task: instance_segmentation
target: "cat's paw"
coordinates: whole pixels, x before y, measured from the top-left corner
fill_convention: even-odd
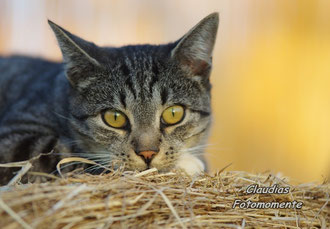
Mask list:
[[[197,175],[201,173],[205,170],[205,166],[203,162],[195,156],[186,153],[181,155],[177,164],[176,167],[177,168],[184,170],[186,173],[192,176]]]

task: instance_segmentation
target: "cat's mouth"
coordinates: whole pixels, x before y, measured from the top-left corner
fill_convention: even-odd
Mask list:
[[[126,162],[118,163],[117,165],[121,164],[124,168],[125,170],[138,171],[144,171],[152,168],[156,168],[159,172],[167,172],[174,168],[177,160],[172,156],[174,158],[170,159],[165,153],[159,153],[146,158],[146,157],[138,155],[133,156],[135,157],[130,157],[133,159]]]

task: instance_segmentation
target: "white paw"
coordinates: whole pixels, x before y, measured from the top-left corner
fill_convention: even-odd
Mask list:
[[[191,175],[191,176],[200,174],[201,173],[205,170],[205,166],[203,162],[201,160],[194,156],[186,153],[181,155],[176,166],[176,168],[179,168],[184,170],[187,174]]]

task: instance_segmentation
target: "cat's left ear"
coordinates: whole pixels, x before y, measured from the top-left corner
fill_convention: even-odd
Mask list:
[[[101,68],[101,64],[92,56],[97,56],[96,52],[98,51],[97,47],[92,43],[84,40],[72,34],[56,24],[49,20],[47,21],[54,32],[60,47],[66,67],[66,71],[67,77],[73,87],[80,89],[87,87],[90,83],[93,78],[92,76],[95,71]]]
[[[208,16],[202,20],[179,40],[177,45],[172,51],[171,55],[179,64],[183,69],[189,72],[192,76],[196,76],[207,77],[209,76],[212,63],[212,53],[214,46],[216,38],[218,27],[219,21],[219,17],[218,13],[213,13]]]

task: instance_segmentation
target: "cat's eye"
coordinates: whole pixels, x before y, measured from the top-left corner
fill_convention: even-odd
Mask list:
[[[114,110],[106,110],[102,115],[103,121],[108,125],[115,128],[122,128],[126,126],[127,122],[127,120],[126,116],[122,112]]]
[[[183,119],[184,115],[184,109],[182,106],[178,105],[174,105],[174,106],[169,107],[163,111],[162,116],[162,120],[165,124],[169,125],[173,125],[178,123]]]

